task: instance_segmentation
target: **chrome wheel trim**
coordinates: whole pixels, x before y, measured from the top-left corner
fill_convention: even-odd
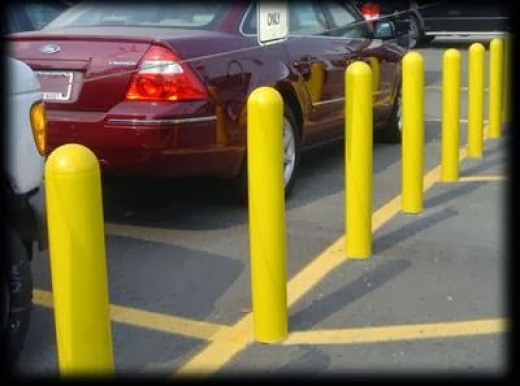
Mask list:
[[[284,186],[288,186],[287,185],[291,179],[294,170],[296,161],[296,146],[295,137],[292,125],[288,119],[284,117],[283,134],[283,166]]]
[[[418,37],[419,39],[418,32],[419,32],[417,23],[411,19],[410,20],[410,30],[409,43],[409,47],[414,48],[415,48],[418,42]]]

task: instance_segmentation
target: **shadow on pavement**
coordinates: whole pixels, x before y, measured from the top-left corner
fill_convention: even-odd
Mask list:
[[[301,331],[306,330],[323,320],[346,307],[350,304],[382,286],[386,283],[394,279],[400,274],[411,267],[411,262],[406,259],[398,259],[387,261],[380,264],[364,275],[334,292],[320,299],[315,301],[309,306],[289,316],[290,331]],[[355,261],[350,261],[349,264],[355,264]]]
[[[449,218],[456,216],[459,212],[451,208],[446,208],[441,211],[430,214],[425,216],[423,215],[415,221],[385,235],[380,237],[375,237],[373,241],[373,254],[379,254],[395,245],[416,235],[440,223]]]

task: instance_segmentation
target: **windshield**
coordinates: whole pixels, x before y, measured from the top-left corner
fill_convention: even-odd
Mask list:
[[[217,1],[200,3],[196,2],[149,3],[145,2],[139,3],[132,2],[124,5],[119,3],[109,4],[98,2],[83,2],[73,7],[61,15],[46,27],[51,28],[73,27],[124,26],[132,26],[182,28],[213,29],[230,5]]]

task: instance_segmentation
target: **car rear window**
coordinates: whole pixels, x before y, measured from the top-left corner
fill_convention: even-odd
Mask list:
[[[7,5],[7,26],[6,24],[7,34],[26,31],[38,30],[54,19],[69,7],[65,2],[59,1],[52,1],[48,0],[44,1],[26,1]]]
[[[225,2],[175,2],[149,3],[144,1],[139,3],[135,2],[121,3],[83,2],[67,11],[48,25],[48,28],[63,27],[80,27],[119,26],[134,26],[155,27],[211,29],[222,17],[229,8],[229,4]]]

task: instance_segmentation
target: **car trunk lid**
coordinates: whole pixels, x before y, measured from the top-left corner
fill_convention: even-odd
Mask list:
[[[64,36],[21,36],[13,38],[11,52],[12,56],[22,60],[37,72],[44,94],[45,101],[50,105],[59,104],[59,109],[73,109],[105,111],[124,99],[133,75],[138,68],[140,62],[154,40],[150,38],[134,38],[90,36],[74,36],[73,38]]]

